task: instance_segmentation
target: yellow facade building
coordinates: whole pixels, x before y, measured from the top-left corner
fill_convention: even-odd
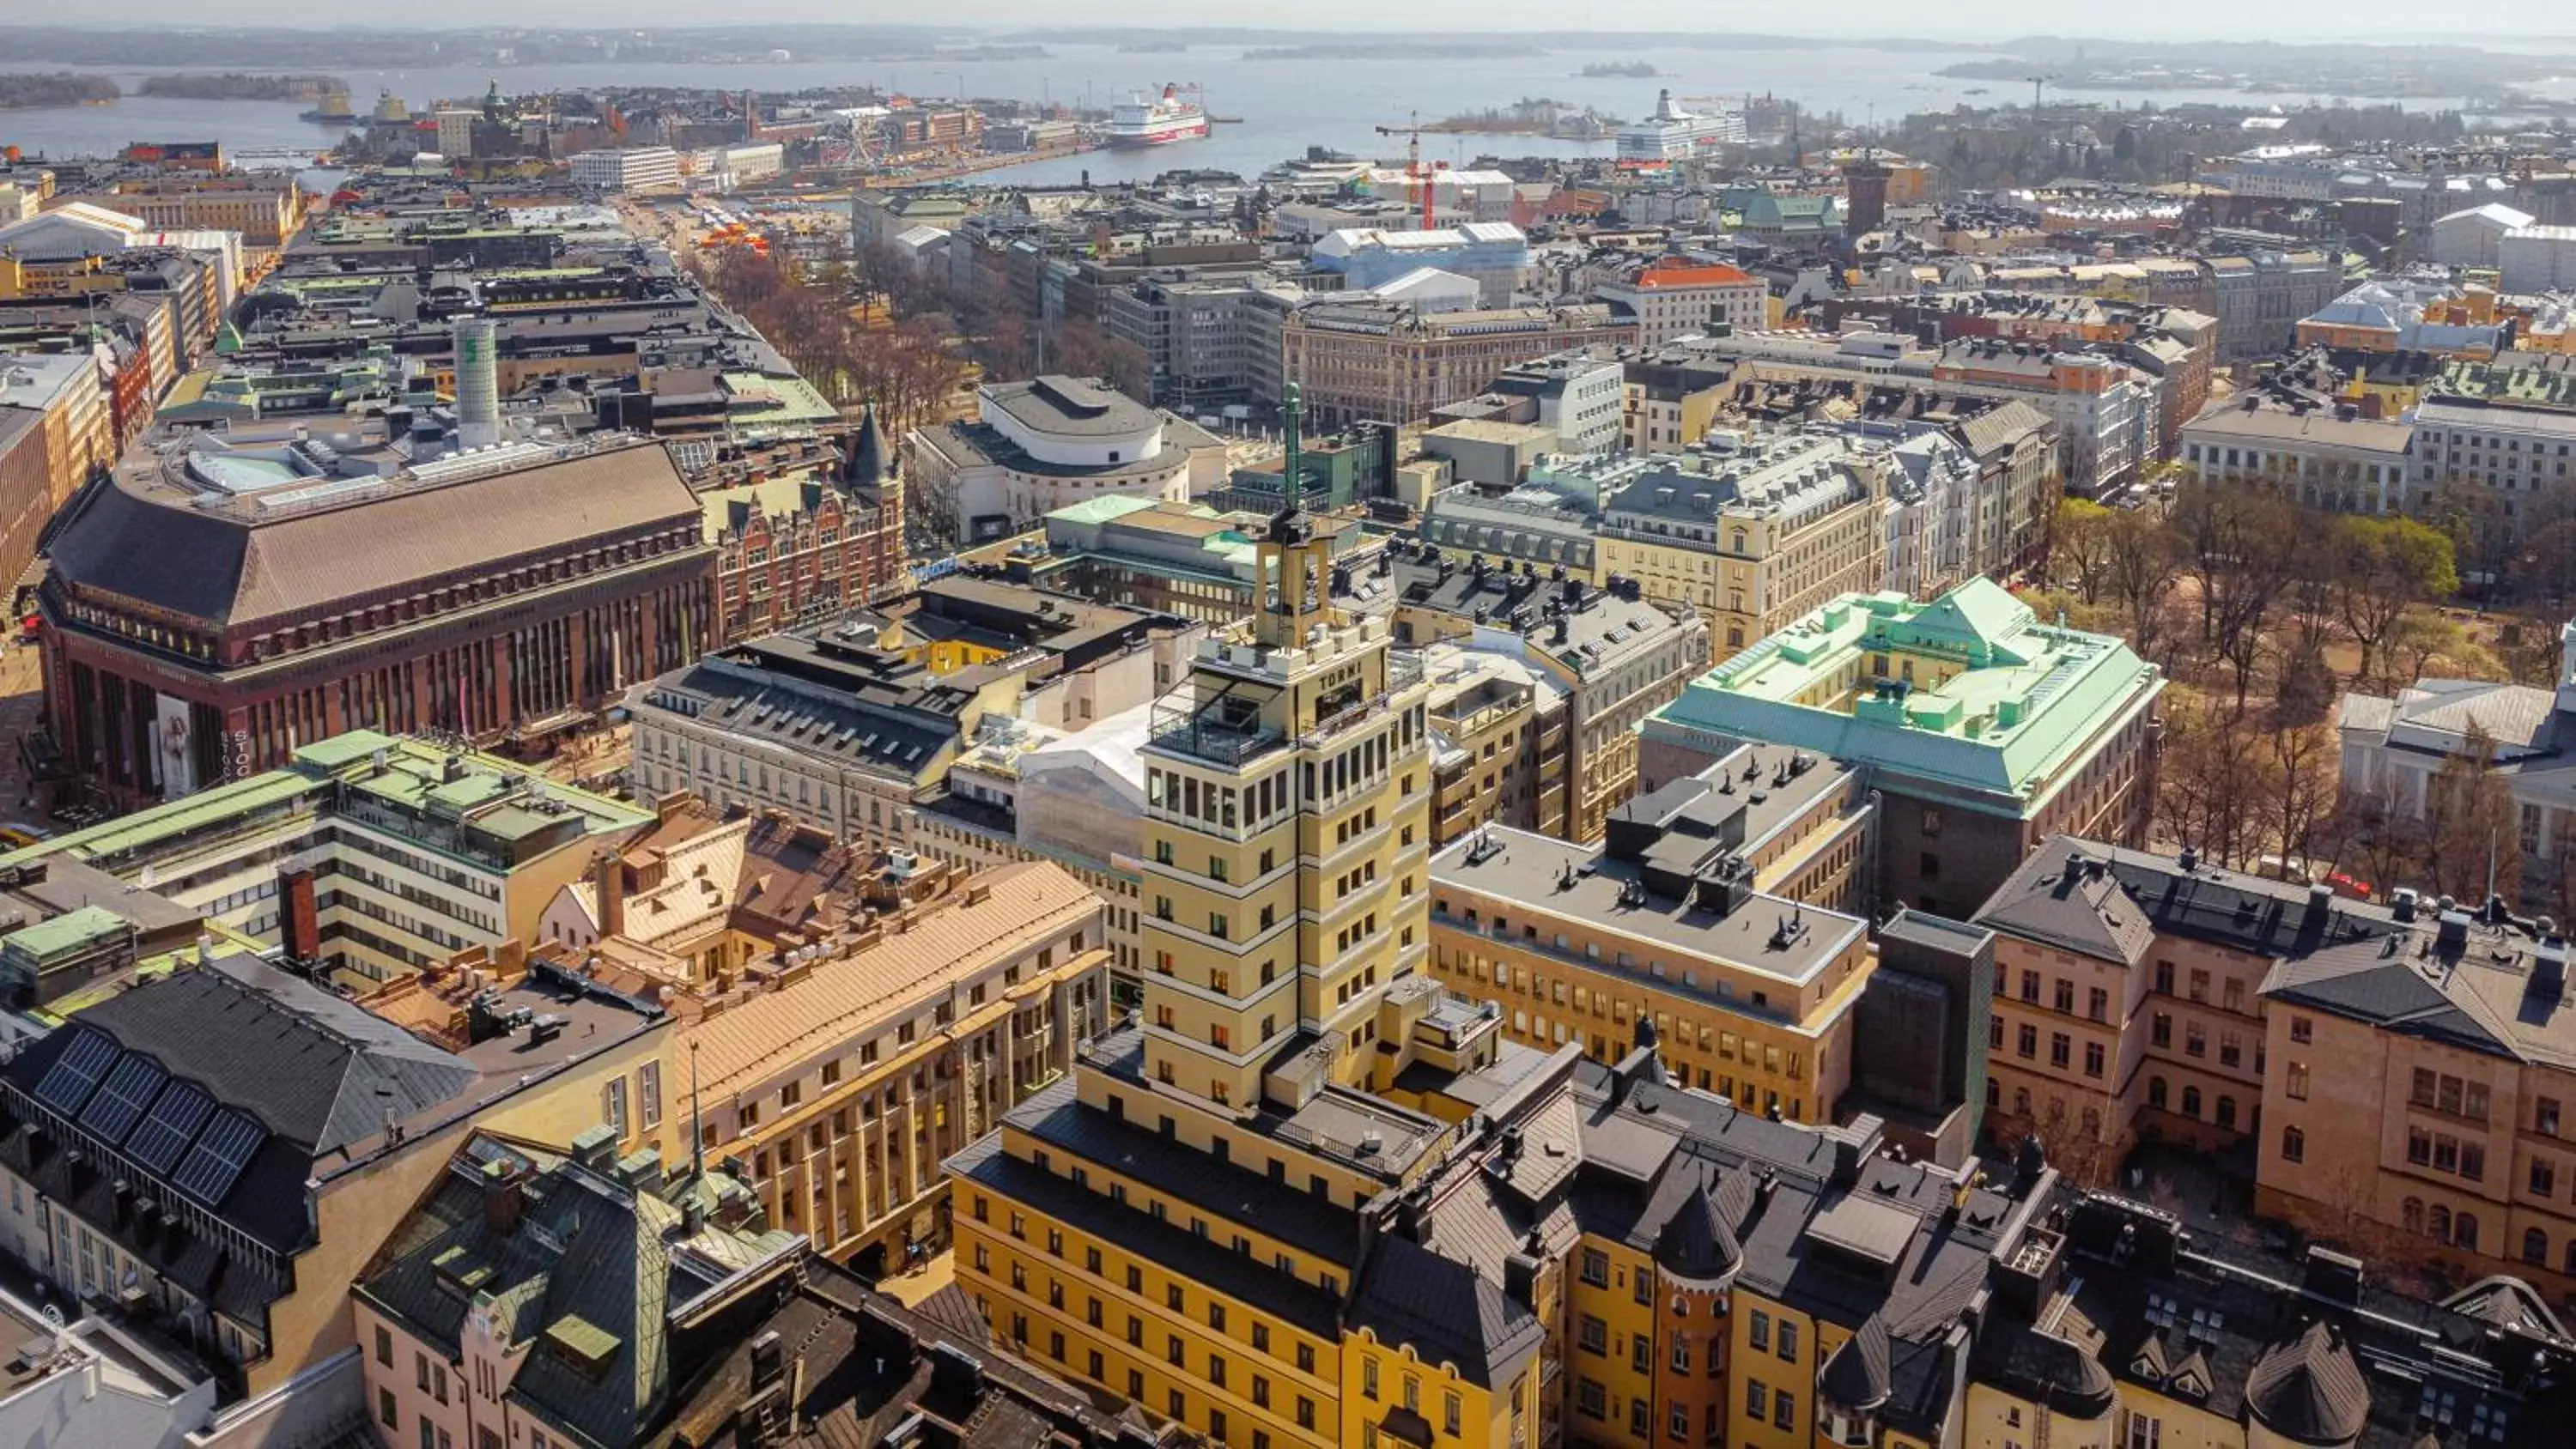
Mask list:
[[[1426,687],[1381,622],[1331,608],[1327,560],[1292,514],[1261,543],[1262,606],[1246,631],[1208,643],[1141,753],[1148,778],[1147,964],[1141,1020],[1087,1046],[1070,1076],[1003,1115],[998,1130],[952,1158],[957,1277],[999,1335],[1051,1370],[1234,1449],[1336,1444],[1378,1449],[1558,1449],[1566,1444],[1811,1446],[1820,1442],[1923,1449],[1954,1440],[1968,1284],[2022,1239],[2056,1181],[2041,1163],[1997,1188],[1977,1175],[1885,1155],[1877,1117],[1816,1129],[1683,1088],[1658,1058],[1651,1018],[1613,1063],[1511,1043],[1507,1008],[1443,991],[1433,954]],[[1817,991],[1845,990],[1862,972],[1837,926],[1807,912]]]
[[[1611,459],[1585,468],[1604,486],[1596,564],[1603,576],[1633,579],[1647,598],[1693,608],[1707,621],[1711,662],[1720,662],[1844,593],[1876,591],[1887,579],[1886,508],[1891,469],[1885,459],[1844,437],[1799,434],[1756,441],[1736,453]]]
[[[1702,775],[1641,796],[1612,815],[1604,846],[1586,847],[1510,829],[1489,830],[1444,849],[1433,863],[1433,974],[1462,995],[1495,1000],[1511,1040],[1544,1050],[1571,1043],[1603,1065],[1620,1059],[1643,1024],[1651,1022],[1666,1069],[1676,1080],[1797,1121],[1832,1121],[1852,1075],[1855,1011],[1875,964],[1858,898],[1871,807],[1854,771],[1772,747],[1747,746]]]

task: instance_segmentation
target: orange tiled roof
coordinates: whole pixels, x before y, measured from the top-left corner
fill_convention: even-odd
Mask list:
[[[1668,258],[1652,264],[1638,274],[1635,285],[1646,288],[1759,285],[1758,279],[1738,267],[1720,263],[1697,263]]]

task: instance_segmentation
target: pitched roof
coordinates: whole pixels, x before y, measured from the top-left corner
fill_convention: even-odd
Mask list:
[[[757,995],[698,1023],[689,1032],[707,1093],[719,1095],[748,1086],[807,1046],[847,1034],[902,1001],[917,999],[964,972],[1069,929],[1079,918],[1100,908],[1098,898],[1078,879],[1049,861],[1004,865],[976,876],[987,897],[971,906],[959,898],[910,921],[901,933],[885,935],[878,942],[815,964],[805,978]]]
[[[1818,1391],[1828,1401],[1848,1409],[1864,1411],[1876,1408],[1890,1397],[1890,1340],[1883,1317],[1873,1313],[1828,1359],[1818,1379]]]
[[[1452,1365],[1471,1383],[1488,1388],[1502,1384],[1539,1345],[1545,1330],[1534,1313],[1505,1294],[1501,1283],[1464,1262],[1401,1237],[1383,1236],[1356,1292],[1351,1311],[1353,1323],[1368,1325],[1386,1343],[1410,1346],[1425,1363]]]
[[[2359,1365],[2338,1326],[2318,1320],[2272,1344],[2254,1366],[2246,1385],[2247,1408],[2265,1427],[2296,1442],[2308,1444],[2349,1443],[2358,1436],[2369,1414],[2370,1394]]]
[[[1743,1252],[1730,1226],[1722,1219],[1711,1190],[1703,1189],[1689,1194],[1658,1236],[1655,1253],[1657,1265],[1677,1277],[1703,1283],[1729,1278],[1743,1262]]]
[[[55,572],[71,582],[216,624],[238,626],[301,615],[357,593],[417,587],[514,556],[559,553],[590,539],[699,516],[699,505],[665,449],[658,446],[607,447],[563,460],[458,481],[399,487],[340,504],[262,517],[197,507],[195,494],[126,468],[79,501],[50,547]]]
[[[802,1245],[798,1235],[688,1223],[679,1205],[580,1165],[479,1135],[460,1148],[429,1193],[400,1226],[354,1292],[431,1343],[457,1353],[466,1316],[478,1306],[496,1322],[503,1342],[528,1351],[508,1392],[513,1402],[603,1445],[632,1444],[659,1419],[673,1383],[673,1309]],[[487,1194],[516,1193],[516,1216],[489,1211]],[[673,1190],[682,1193],[705,1190],[694,1182]]]

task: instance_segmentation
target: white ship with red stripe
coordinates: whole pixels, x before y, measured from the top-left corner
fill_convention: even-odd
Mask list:
[[[1149,99],[1141,92],[1131,93],[1130,99],[1115,106],[1106,134],[1108,145],[1118,148],[1150,147],[1208,136],[1209,120],[1194,90],[1186,96],[1177,84],[1166,84],[1158,98]]]

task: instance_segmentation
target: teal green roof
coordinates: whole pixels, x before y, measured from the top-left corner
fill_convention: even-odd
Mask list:
[[[0,858],[0,867],[59,854],[87,862],[110,860],[236,817],[289,806],[305,796],[322,792],[327,782],[292,770],[277,770],[204,790],[179,800],[38,843]]]
[[[1160,500],[1154,498],[1125,495],[1109,495],[1084,500],[1050,511],[1048,516],[1082,524],[1104,524],[1156,506]]]
[[[1976,579],[1925,605],[1894,594],[1845,595],[1768,637],[1693,682],[1641,727],[1646,736],[1706,745],[1716,738],[1769,742],[1887,771],[1973,808],[2029,815],[2072,775],[2088,746],[2103,730],[2149,704],[2164,685],[2161,674],[2116,637],[2040,624],[2029,607],[1989,580]],[[1960,669],[1921,689],[1903,683],[1899,655]],[[1895,679],[1882,678],[1876,662],[1883,657]]]
[[[327,802],[335,781],[403,809],[453,820],[510,792],[504,777],[525,775],[525,764],[470,751],[457,757],[463,772],[455,782],[442,780],[450,751],[425,741],[360,729],[300,747],[289,766],[212,787],[174,801],[1,855],[0,866],[60,854],[114,870],[123,860],[239,818]],[[656,818],[653,811],[550,780],[544,794],[580,817],[586,834],[595,835],[648,825]],[[515,840],[558,824],[565,816],[507,803],[476,816],[472,828],[495,839]],[[383,771],[372,768],[379,753],[386,760]]]
[[[129,933],[132,926],[122,917],[100,906],[83,907],[0,937],[0,944],[17,954],[40,961]]]

